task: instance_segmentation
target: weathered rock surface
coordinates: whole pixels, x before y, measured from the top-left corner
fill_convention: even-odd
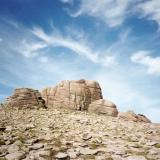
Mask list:
[[[5,103],[15,107],[16,106],[22,108],[21,106],[25,106],[30,107],[38,106],[38,108],[42,107],[59,108],[63,108],[77,110],[87,110],[94,113],[100,114],[104,114],[110,116],[116,117],[118,113],[117,107],[114,103],[107,100],[101,99],[103,98],[101,88],[97,81],[92,81],[88,80],[80,79],[82,80],[74,81],[70,81],[66,80],[61,82],[61,83],[56,86],[52,88],[48,88],[44,89],[41,94],[38,90],[36,90],[27,88],[23,88],[15,89],[15,90],[12,96],[10,96]],[[119,118],[129,120],[141,122],[145,122],[149,123],[150,121],[148,118],[143,115],[139,114],[137,115],[133,112],[127,112],[125,113],[119,113]]]
[[[42,105],[40,106],[45,107],[45,102],[42,98],[40,92],[37,90],[32,89],[28,88],[17,88],[19,89],[15,89],[13,93],[13,95],[8,98],[7,99],[6,103],[12,106],[18,106],[16,107],[27,106],[33,106]]]
[[[60,152],[56,155],[55,154],[55,158],[60,159],[67,159],[68,155],[66,153]]]
[[[138,114],[137,117],[138,115],[138,121],[141,122],[151,123],[151,120],[146,117],[146,116],[142,114]]]
[[[72,109],[81,110],[87,110],[90,103],[96,100],[101,99],[102,99],[102,94],[100,86],[97,81],[88,81],[81,79],[83,80],[73,81],[69,81],[67,80],[63,81],[55,87],[53,88],[47,88],[42,91],[42,96],[45,100],[47,105],[50,107],[63,108],[63,107]]]
[[[120,112],[118,115],[118,116],[120,119],[129,120],[136,122],[140,122],[151,123],[151,121],[144,115],[140,114],[136,114],[132,111],[129,111],[125,112]]]
[[[4,112],[0,109],[0,127],[6,126],[12,126],[12,129],[6,130],[4,129],[0,131],[0,159],[15,160],[22,160],[20,159],[29,160],[56,160],[60,159],[73,160],[146,160],[160,160],[160,124],[148,123],[139,123],[132,121],[125,121],[116,117],[94,114],[86,112],[56,108],[40,109],[35,108],[31,109],[22,108],[21,110],[8,110]],[[26,126],[31,126],[26,128]]]
[[[15,153],[11,153],[5,156],[6,160],[21,160],[25,158],[25,153],[23,152],[13,152]]]
[[[89,105],[88,111],[94,113],[100,114],[104,114],[110,116],[116,117],[118,115],[118,111],[116,106],[113,102],[106,100],[102,99],[98,99],[100,100],[97,100],[93,102]]]

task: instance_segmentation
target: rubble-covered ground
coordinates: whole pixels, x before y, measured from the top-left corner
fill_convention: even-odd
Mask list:
[[[139,123],[128,121],[119,120],[118,118],[110,117],[103,115],[98,115],[85,112],[65,110],[63,109],[25,109],[19,110],[15,108],[9,109],[0,109],[0,160],[5,160],[3,159],[12,160],[53,160],[58,159],[67,160],[71,159],[76,160],[143,160],[160,160],[160,124],[144,123]]]

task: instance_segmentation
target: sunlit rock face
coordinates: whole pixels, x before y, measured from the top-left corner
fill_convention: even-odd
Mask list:
[[[90,103],[96,100],[101,99],[103,98],[101,88],[98,82],[95,81],[83,80],[73,81],[66,80],[61,82],[56,86],[52,88],[46,88],[43,90],[42,91],[42,96],[45,100],[46,101],[46,105],[50,107],[62,107],[79,110],[87,110]]]
[[[145,116],[141,114],[135,114],[133,111],[123,112],[118,113],[117,106],[112,102],[108,100],[103,99],[101,88],[98,82],[94,81],[81,79],[81,80],[76,81],[72,80],[71,81],[67,80],[61,81],[59,84],[54,87],[47,88],[43,89],[41,94],[38,90],[36,90],[28,88],[19,88],[14,90],[13,95],[8,98],[7,99],[5,104],[9,104],[9,106],[19,107],[22,108],[22,106],[30,107],[32,108],[37,107],[41,107],[46,108],[46,106],[49,108],[62,108],[76,110],[86,110],[90,113],[103,114],[107,116],[117,117],[124,120],[130,121],[141,122],[150,123],[151,121]]]
[[[119,119],[127,120],[128,122],[128,120],[136,122],[140,122],[151,123],[151,121],[144,115],[140,114],[136,114],[132,111],[128,111],[126,112],[120,112],[118,115]]]
[[[28,88],[17,88],[19,89],[15,89],[12,96],[8,97],[6,101],[6,104],[13,106],[21,107],[22,106],[26,106],[31,107],[40,105],[45,106],[45,101],[42,99],[41,94],[38,90],[36,90]]]
[[[118,111],[116,105],[112,102],[107,100],[101,99],[99,100],[97,100],[93,102],[89,105],[88,111],[94,113],[100,114],[104,114],[108,116],[110,116],[117,117],[118,113]]]

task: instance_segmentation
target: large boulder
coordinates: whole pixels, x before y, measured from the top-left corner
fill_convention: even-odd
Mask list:
[[[43,90],[42,91],[42,96],[46,102],[46,106],[47,105],[50,107],[54,107],[67,108],[79,110],[87,110],[90,103],[94,101],[102,98],[102,94],[100,86],[97,81],[91,81],[85,80],[81,79],[83,80],[73,81],[69,81],[67,80],[63,81],[56,86],[52,88],[47,88]]]
[[[136,114],[132,111],[128,111],[126,112],[120,112],[118,115],[119,119],[128,120],[126,121],[130,120],[128,121],[140,122],[151,123],[151,121],[144,115],[140,114]]]
[[[38,106],[45,107],[45,101],[42,99],[41,94],[38,90],[36,90],[28,88],[19,88],[14,90],[13,95],[7,98],[6,103],[7,104],[11,106],[15,106],[19,107],[24,106],[30,107],[34,106]]]
[[[140,122],[151,123],[151,120],[146,117],[145,115],[141,114],[137,114],[138,118],[139,123]]]
[[[101,99],[99,100],[97,100],[93,102],[89,105],[88,112],[90,112],[100,114],[104,114],[110,116],[117,117],[118,113],[118,111],[116,105],[112,102],[107,100]]]

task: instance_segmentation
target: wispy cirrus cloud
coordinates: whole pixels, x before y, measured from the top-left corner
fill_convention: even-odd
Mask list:
[[[148,1],[144,1],[143,3],[138,4],[136,8],[137,8],[137,9],[140,13],[142,18],[148,18],[146,19],[156,21],[159,26],[160,26],[160,0],[152,0]]]
[[[104,48],[100,48],[98,41],[95,45],[93,40],[88,38],[87,33],[83,33],[80,29],[75,30],[68,26],[64,32],[52,26],[52,31],[47,32],[43,29],[39,27],[28,28],[21,26],[9,32],[4,29],[3,40],[4,38],[4,46],[0,45],[1,52],[0,57],[0,75],[1,73],[0,81],[3,82],[3,86],[11,85],[12,89],[18,87],[31,87],[39,89],[48,86],[53,86],[61,80],[68,79],[77,79],[81,78],[92,79],[99,81],[103,89],[103,96],[112,100],[117,104],[119,110],[126,110],[132,108],[138,112],[143,113],[151,107],[149,106],[158,106],[159,101],[155,103],[146,90],[142,88],[140,89],[141,85],[137,85],[137,84],[144,79],[139,79],[135,72],[134,76],[136,77],[134,80],[130,73],[126,75],[126,67],[129,73],[131,72],[130,64],[125,64],[125,60],[131,58],[128,54],[128,48],[127,44],[131,39],[129,34],[133,31],[129,28],[125,29],[118,34],[116,39],[110,44],[106,44]],[[151,95],[154,95],[154,87],[150,86],[152,91]],[[145,87],[149,84],[151,82],[145,82]],[[60,58],[56,55],[61,54]],[[62,55],[61,50],[65,53]],[[157,90],[157,95],[160,93]],[[136,81],[136,85],[133,83]],[[150,116],[150,113],[146,114]],[[11,36],[6,36],[7,34]],[[107,43],[106,39],[105,43]],[[118,60],[122,59],[122,61]]]
[[[128,13],[128,9],[131,3],[131,1],[129,0],[119,0],[115,1],[111,0],[100,0],[102,1],[96,0],[81,0],[80,6],[78,10],[75,12],[70,12],[70,15],[74,17],[77,17],[81,15],[86,15],[94,17],[99,19],[106,23],[109,27],[115,27],[121,25],[124,21]]]
[[[140,18],[146,18],[146,19],[155,21],[160,27],[160,0],[149,0],[151,1],[145,0],[147,1],[139,0],[133,0],[135,1],[129,0],[100,0],[102,1],[96,0],[80,0],[80,4],[79,9],[78,9],[75,11],[69,10],[69,14],[73,17],[78,17],[82,15],[85,15],[93,17],[102,21],[108,26],[112,28],[113,27],[117,27],[123,24],[125,20],[133,15],[135,15]],[[70,1],[68,0],[60,0],[62,1],[60,2],[73,4],[74,0]]]
[[[70,37],[65,37],[59,33],[58,34],[53,32],[49,35],[44,32],[41,28],[34,28],[32,31],[32,33],[42,40],[43,40],[44,43],[49,46],[56,47],[60,46],[65,47],[70,49],[76,53],[80,55],[84,56],[90,60],[96,63],[98,60],[97,53],[93,52],[92,49],[87,46],[88,45],[83,42],[79,41],[78,42]]]
[[[75,38],[74,38],[70,36],[64,36],[58,32],[54,33],[54,32],[48,35],[40,28],[35,27],[32,31],[32,33],[45,43],[45,44],[49,46],[56,47],[60,46],[61,47],[65,47],[71,50],[75,53],[81,56],[83,56],[85,57],[94,63],[100,64],[108,67],[117,64],[115,55],[111,55],[104,54],[106,55],[101,56],[101,51],[102,53],[105,52],[106,54],[106,51],[98,50],[93,49],[95,48],[90,47],[89,43],[83,35],[83,34],[76,32],[77,33]],[[77,38],[78,37],[80,38]]]
[[[21,55],[25,55],[23,56],[30,58],[28,57],[33,57],[39,55],[39,50],[44,49],[46,46],[47,48],[47,45],[41,42],[28,42],[25,40],[23,40],[20,46],[15,48],[16,50],[17,48],[18,53],[23,54]]]
[[[51,29],[53,30],[49,33],[46,33],[43,29],[39,27],[27,28],[22,25],[22,24],[15,22],[12,20],[10,21],[8,20],[6,21],[7,25],[12,26],[13,28],[12,34],[16,34],[14,36],[18,35],[15,40],[11,36],[7,41],[7,45],[9,46],[7,50],[9,49],[16,54],[17,53],[27,58],[35,58],[39,59],[40,62],[42,62],[46,63],[49,59],[46,55],[44,55],[45,51],[46,51],[51,48],[63,47],[68,49],[72,51],[72,53],[76,54],[82,57],[87,59],[93,63],[108,67],[112,67],[116,65],[117,63],[116,55],[113,54],[106,49],[101,49],[93,46],[95,45],[87,38],[87,34],[84,33],[83,30],[77,30],[71,27],[67,26],[65,27],[66,29],[66,33],[64,34],[59,30],[52,24]],[[20,35],[16,33],[21,33]],[[8,33],[6,32],[6,34],[10,34]],[[19,45],[16,44],[18,43]]]
[[[132,62],[143,65],[147,68],[147,73],[150,74],[155,75],[153,74],[158,75],[160,75],[160,57],[154,57],[150,55],[151,53],[150,51],[146,51],[140,50],[142,51],[137,51],[137,52],[132,54],[131,59]]]
[[[67,71],[67,76],[65,73],[68,68],[71,68],[72,64],[77,63],[73,61],[65,62],[65,58],[69,54],[75,54],[75,56],[83,57],[84,61],[87,60],[94,64],[97,64],[108,67],[108,68],[115,65],[117,60],[113,55],[106,55],[102,57],[100,53],[104,51],[92,47],[82,31],[75,31],[72,28],[68,33],[69,26],[65,35],[53,26],[52,29],[53,29],[52,33],[47,34],[42,28],[35,27],[33,28],[28,28],[20,24],[15,26],[16,22],[14,23],[9,23],[9,20],[7,20],[7,27],[11,26],[12,30],[4,29],[3,31],[4,45],[0,46],[1,51],[0,60],[1,61],[0,66],[1,70],[0,71],[1,74],[8,73],[1,77],[0,80],[1,82],[5,82],[4,86],[10,84],[12,88],[19,86],[33,86],[38,88],[52,83],[55,79],[53,79],[47,75],[53,74],[57,76],[56,80],[61,79],[66,79],[70,74],[70,78],[67,79],[74,79],[80,75],[77,74],[83,75],[84,73],[80,71],[75,68],[76,72],[71,71]],[[54,53],[53,49],[59,48],[60,47],[65,48],[70,50],[73,52],[68,52],[63,55],[64,60],[58,61],[54,60],[56,54],[62,54],[60,53]],[[12,77],[12,82],[10,82],[10,77]],[[5,22],[3,26],[6,26]],[[71,34],[71,30],[74,32]],[[77,57],[77,62],[79,58]],[[13,20],[10,22],[14,22]]]

